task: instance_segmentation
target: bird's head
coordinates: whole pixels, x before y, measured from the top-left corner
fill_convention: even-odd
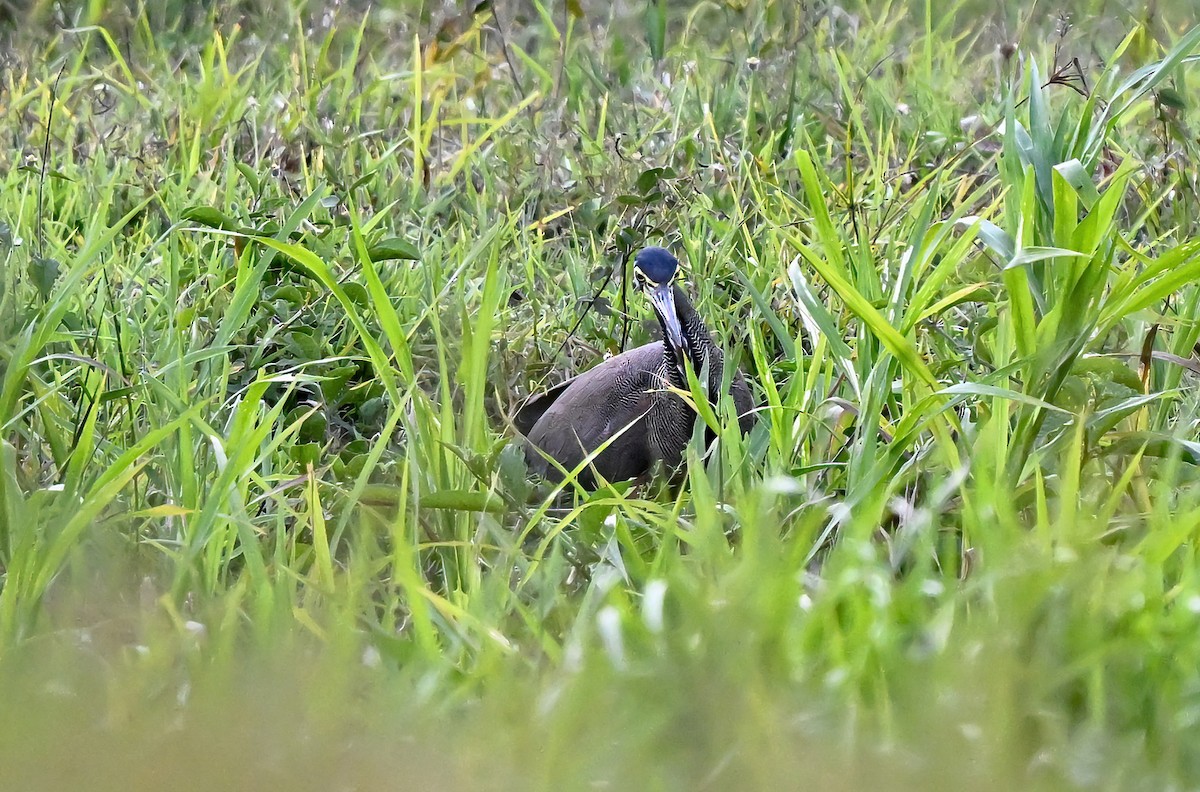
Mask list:
[[[689,347],[676,309],[673,283],[680,273],[679,261],[668,251],[661,247],[647,247],[636,255],[633,267],[634,286],[646,294],[662,326],[665,342],[671,347],[679,372],[686,383],[685,361],[691,357]]]

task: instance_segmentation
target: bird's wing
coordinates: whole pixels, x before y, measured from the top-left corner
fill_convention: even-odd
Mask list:
[[[651,389],[655,387],[655,370],[662,360],[662,344],[651,344],[617,356],[570,380],[560,392],[546,395],[548,404],[537,406],[539,414],[534,425],[525,435],[532,445],[568,469],[578,466],[585,456],[615,435],[620,434],[592,463],[607,480],[615,481],[642,474],[652,461],[645,433],[636,426],[625,428],[643,418],[652,404]],[[549,465],[535,452],[529,457],[535,468],[544,475],[555,476]],[[581,476],[581,481],[589,480],[591,476]]]
[[[578,376],[568,379],[544,392],[532,396],[526,400],[513,416],[513,425],[521,435],[528,435],[538,421],[555,402],[578,378]]]
[[[532,396],[517,410],[512,419],[514,427],[523,435],[528,436],[540,419],[569,388],[582,382],[582,387],[591,395],[606,385],[613,387],[611,373],[618,371],[637,371],[653,368],[661,359],[663,351],[661,342],[653,342],[627,351],[608,359],[594,368],[572,377],[541,393]]]

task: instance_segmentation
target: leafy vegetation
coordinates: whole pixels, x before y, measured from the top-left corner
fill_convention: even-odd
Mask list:
[[[0,185],[0,761],[15,787],[339,787],[718,789],[808,784],[821,788],[1190,788],[1200,782],[1200,583],[1195,555],[1200,544],[1200,258],[1195,95],[1200,41],[1187,4],[1075,1],[1069,9],[998,10],[993,3],[827,3],[487,4],[454,12],[407,2],[156,3],[134,11],[99,0],[85,4],[0,3],[2,56]],[[719,440],[690,448],[682,485],[615,483],[592,493],[530,481],[508,419],[526,396],[649,336],[648,310],[625,289],[629,255],[643,244],[668,244],[682,257],[698,308],[754,384],[761,420],[746,438],[732,430],[732,405],[694,398]]]

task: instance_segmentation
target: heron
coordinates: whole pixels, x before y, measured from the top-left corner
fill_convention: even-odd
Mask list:
[[[698,417],[694,408],[675,391],[688,391],[687,365],[699,376],[707,369],[707,394],[715,401],[723,380],[724,354],[678,282],[681,271],[678,259],[666,248],[654,246],[639,251],[632,267],[634,288],[646,296],[662,329],[662,339],[613,356],[597,366],[527,400],[514,416],[514,425],[526,439],[526,457],[532,469],[551,481],[561,481],[560,467],[572,471],[599,448],[605,446],[576,477],[579,485],[594,490],[599,478],[609,483],[647,476],[659,462],[670,472],[678,468]],[[745,434],[753,427],[754,417],[751,391],[740,369],[730,379],[730,393],[738,414],[739,429]]]

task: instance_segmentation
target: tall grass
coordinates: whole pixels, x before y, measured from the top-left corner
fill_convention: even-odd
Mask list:
[[[782,3],[495,6],[448,16],[421,6],[275,3],[132,10],[94,2],[72,19],[46,4],[40,21],[3,32],[14,44],[0,99],[10,145],[0,153],[0,685],[5,692],[0,761],[23,787],[139,785],[357,787],[760,788],[808,779],[819,787],[1154,788],[1195,786],[1200,758],[1190,734],[1200,713],[1196,343],[1200,339],[1193,91],[1200,36],[1181,5],[1128,13],[1110,2],[1077,3],[1074,29],[1052,13],[895,3],[795,8]],[[648,243],[668,243],[686,260],[688,288],[724,346],[753,382],[761,420],[746,438],[732,430],[732,405],[691,394],[720,440],[690,447],[682,486],[549,487],[529,480],[509,417],[527,395],[648,336],[647,310],[625,288],[629,252]]]

